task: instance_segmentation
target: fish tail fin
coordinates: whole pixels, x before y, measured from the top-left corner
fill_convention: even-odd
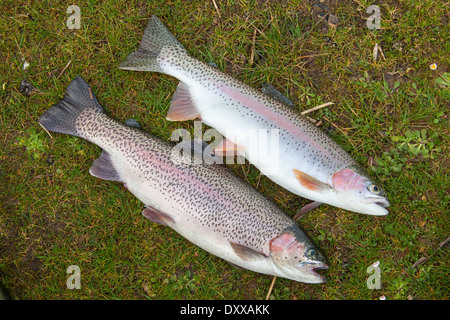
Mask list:
[[[164,72],[161,68],[159,56],[164,47],[177,50],[175,51],[186,53],[185,49],[160,20],[154,15],[150,19],[145,30],[138,50],[128,55],[128,56],[119,66],[120,69],[140,71],[147,71]]]
[[[72,81],[67,88],[64,98],[58,103],[54,105],[41,116],[38,121],[43,127],[49,131],[81,137],[80,133],[76,130],[76,121],[79,115],[86,109],[91,109],[96,112],[104,112],[104,109],[100,105],[97,100],[89,85],[81,76],[77,76]]]

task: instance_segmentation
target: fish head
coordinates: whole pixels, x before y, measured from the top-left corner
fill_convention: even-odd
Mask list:
[[[275,268],[280,276],[301,282],[310,283],[322,283],[326,282],[326,278],[315,271],[322,269],[327,269],[326,259],[309,238],[296,236],[295,233],[286,232],[274,238],[270,242],[270,255]]]
[[[337,197],[342,203],[341,207],[359,213],[371,215],[387,215],[389,210],[385,209],[390,205],[385,192],[380,185],[375,182],[360,168],[353,167],[342,169],[333,174],[332,179],[333,188],[336,193]]]

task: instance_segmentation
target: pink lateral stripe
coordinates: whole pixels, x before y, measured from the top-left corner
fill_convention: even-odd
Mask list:
[[[153,154],[145,149],[141,149],[132,152],[139,155],[139,157],[147,160],[154,163],[156,167],[163,167],[166,171],[173,172],[174,176],[181,176],[186,178],[192,184],[201,189],[205,192],[211,194],[218,199],[225,203],[235,207],[237,211],[242,211],[237,207],[230,201],[213,190],[202,182],[186,173],[187,170],[180,169],[174,166],[169,165],[162,160],[158,159],[158,156]]]
[[[242,93],[236,89],[223,84],[223,85],[215,81],[212,81],[218,86],[222,92],[235,100],[248,107],[257,113],[278,126],[278,127],[286,130],[301,140],[306,141],[310,145],[331,157],[331,154],[315,141],[306,135],[302,129],[295,125],[286,118],[274,112],[264,104],[259,102],[254,98],[249,96]]]

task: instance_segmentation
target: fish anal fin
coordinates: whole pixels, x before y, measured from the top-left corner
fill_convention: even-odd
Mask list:
[[[293,171],[297,180],[299,181],[302,186],[310,190],[315,191],[327,191],[331,189],[331,188],[328,184],[324,183],[309,175],[299,170],[295,169],[293,169]]]
[[[180,82],[172,98],[171,104],[168,111],[166,119],[170,121],[181,121],[192,120],[198,118],[200,114],[192,99],[187,85],[182,82]]]
[[[146,207],[142,212],[143,216],[151,221],[164,226],[170,226],[170,224],[174,224],[175,222],[173,218],[166,214],[154,208],[150,207]]]
[[[115,168],[112,161],[110,154],[103,149],[101,154],[94,162],[89,170],[90,174],[95,177],[105,180],[123,182],[122,178]]]
[[[229,140],[225,138],[219,143],[219,145],[213,149],[214,154],[218,156],[232,156],[236,155],[240,152],[244,152],[245,148],[241,146],[235,144]]]
[[[233,242],[230,242],[230,244],[235,253],[243,260],[248,261],[253,261],[262,259],[267,257],[262,253],[257,251],[244,245]]]

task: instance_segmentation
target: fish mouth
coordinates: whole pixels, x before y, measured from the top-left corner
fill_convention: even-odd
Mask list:
[[[390,205],[389,201],[386,198],[382,197],[370,197],[368,198],[365,199],[367,200],[363,201],[368,204],[374,204],[379,206],[383,208],[388,208]]]
[[[330,267],[329,266],[323,263],[319,263],[321,264],[315,266],[315,267],[311,269],[311,273],[316,276],[317,276],[323,280],[323,282],[326,282],[326,277],[317,272],[319,270],[326,270]]]
[[[376,205],[373,208],[372,212],[362,212],[364,213],[374,215],[385,215],[389,214],[387,209],[390,205],[389,201],[386,199],[382,197],[371,197],[373,198],[368,198],[364,203]]]
[[[318,283],[324,283],[327,281],[326,277],[317,272],[317,271],[321,270],[325,270],[329,268],[325,263],[319,262],[303,262],[301,265],[301,269],[312,275],[316,280],[313,282]]]
[[[384,208],[388,208],[390,206],[389,202],[385,200],[386,201],[376,201],[373,203]]]
[[[384,210],[390,206],[390,204],[388,200],[384,198],[376,198],[372,200],[372,203],[380,207]]]

